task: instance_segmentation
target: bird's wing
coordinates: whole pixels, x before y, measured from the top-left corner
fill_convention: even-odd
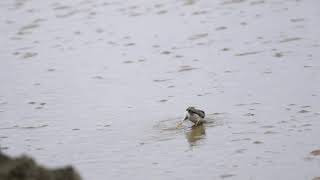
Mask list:
[[[195,113],[197,114],[202,118],[206,117],[205,116],[205,112],[201,110],[196,110]]]

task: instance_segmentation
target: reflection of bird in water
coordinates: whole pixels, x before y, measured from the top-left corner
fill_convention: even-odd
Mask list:
[[[187,113],[183,121],[179,124],[178,126],[180,126],[183,122],[184,121],[187,120],[188,120],[194,123],[194,126],[197,126],[202,124],[206,121],[204,120],[205,114],[205,112],[201,110],[197,109],[193,107],[189,107],[186,109]]]
[[[186,136],[187,140],[191,146],[197,145],[195,143],[199,140],[204,138],[206,132],[205,131],[205,127],[201,124],[202,125],[194,126],[193,126],[189,132],[186,132]]]

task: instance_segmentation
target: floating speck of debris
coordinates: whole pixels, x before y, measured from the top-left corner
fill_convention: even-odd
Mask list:
[[[261,126],[261,128],[274,128],[274,126],[272,125],[264,125],[266,126]]]
[[[223,2],[220,4],[225,5],[232,4],[245,2],[247,0],[227,0]]]
[[[152,81],[156,82],[165,82],[170,80],[172,79],[156,79]]]
[[[209,34],[207,33],[200,33],[202,34],[197,34],[193,35],[187,39],[191,40],[195,40],[207,37]]]
[[[129,43],[125,44],[125,46],[134,46],[136,44],[134,43]]]
[[[278,132],[271,131],[268,131],[264,132],[264,134],[276,134]]]
[[[160,10],[162,11],[158,11],[157,14],[165,14],[169,11],[165,10]]]
[[[160,53],[166,55],[171,54],[171,52],[169,51],[164,51]]]
[[[105,79],[101,76],[96,76],[92,77],[95,79],[99,79],[100,80]]]
[[[245,26],[248,24],[245,22],[241,22],[240,25]]]
[[[289,20],[294,23],[296,22],[299,22],[304,21],[304,18],[294,18]]]
[[[274,57],[278,57],[279,58],[283,56],[284,55],[280,52],[278,52],[274,54]]]
[[[292,38],[287,38],[280,41],[278,42],[283,43],[294,41],[295,41],[303,39],[299,37],[296,37]]]
[[[23,57],[25,59],[33,57],[37,55],[39,53],[32,52],[28,52],[24,54]]]
[[[252,143],[257,144],[263,144],[263,142],[259,141],[255,141]]]
[[[165,99],[161,99],[163,100],[159,100],[159,102],[167,102],[169,100]]]
[[[193,70],[198,68],[194,68],[188,65],[184,65],[186,66],[181,66],[179,70],[177,71],[179,72],[190,71]]]
[[[251,113],[248,113],[244,114],[244,116],[254,116],[256,114]]]
[[[42,125],[36,126],[26,126],[22,127],[16,126],[16,128],[27,129],[34,129],[43,128],[49,126],[46,124]]]
[[[257,54],[262,52],[260,51],[253,51],[251,52],[247,52],[235,54],[235,56],[241,56],[252,55]]]
[[[222,179],[229,178],[235,176],[234,174],[224,174],[220,176]]]
[[[134,62],[129,60],[127,61],[122,62],[128,64],[129,64]]]
[[[217,27],[216,30],[218,31],[227,29],[227,27],[223,26],[219,27]]]
[[[305,110],[302,110],[298,111],[298,113],[308,113],[310,111]]]

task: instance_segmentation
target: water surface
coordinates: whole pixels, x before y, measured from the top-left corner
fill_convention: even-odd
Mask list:
[[[18,0],[13,1],[5,0],[0,3],[1,18],[0,23],[0,140],[1,150],[11,155],[30,154],[42,163],[54,167],[72,163],[81,173],[84,179],[243,179],[311,179],[319,177],[320,98],[320,35],[320,2],[316,0],[225,0],[221,1],[195,0],[156,1],[152,0],[117,0],[113,1],[99,0],[64,1]],[[211,123],[195,128],[187,123],[176,130],[177,123],[183,118],[187,106],[197,106],[205,111]]]

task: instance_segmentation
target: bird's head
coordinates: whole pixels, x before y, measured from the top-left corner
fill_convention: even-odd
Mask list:
[[[194,112],[195,111],[195,107],[189,107],[185,110],[190,113],[190,112]]]

